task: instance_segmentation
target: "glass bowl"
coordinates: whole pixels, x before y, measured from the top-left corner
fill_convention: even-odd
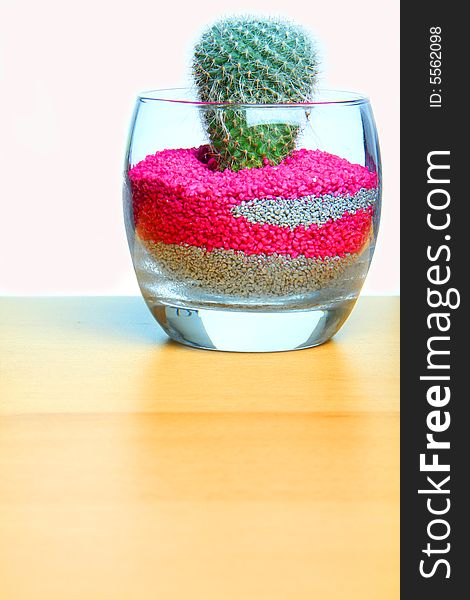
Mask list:
[[[153,316],[171,338],[194,347],[233,351],[281,351],[317,346],[334,336],[349,315],[360,292],[373,255],[379,222],[381,199],[381,173],[379,145],[371,106],[367,97],[351,92],[321,90],[310,104],[215,104],[192,101],[190,89],[146,91],[138,96],[132,120],[124,170],[124,213],[130,251],[141,292]],[[254,144],[264,144],[258,154],[267,156],[249,168],[222,168],[207,135],[212,126],[225,127],[228,122],[244,126]],[[295,144],[290,137],[288,154],[278,165],[267,159],[273,146],[283,143],[290,131],[295,131]]]

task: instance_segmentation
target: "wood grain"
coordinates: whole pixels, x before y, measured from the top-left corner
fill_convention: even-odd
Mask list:
[[[397,298],[363,298],[336,340],[316,349],[280,354],[236,354],[191,350],[166,341],[137,298],[87,298],[79,299],[0,299],[1,336],[0,397],[0,600],[55,599],[263,600],[292,599],[397,599],[399,534],[398,303]]]
[[[199,351],[171,342],[155,323],[140,298],[5,299],[0,301],[2,379],[0,386],[2,400],[0,411],[4,413],[85,412],[235,412],[390,411],[398,408],[398,298],[363,298],[337,336],[330,342],[316,348],[287,353],[245,354]]]

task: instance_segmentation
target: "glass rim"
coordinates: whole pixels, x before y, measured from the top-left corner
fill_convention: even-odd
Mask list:
[[[329,105],[354,106],[369,103],[369,97],[362,93],[344,90],[332,89],[319,89],[315,95],[316,98],[307,102],[285,103],[264,103],[224,102],[204,102],[197,100],[191,100],[178,97],[193,92],[192,88],[179,87],[177,88],[167,88],[143,91],[137,94],[137,100],[140,102],[165,102],[187,106],[195,106],[201,108],[207,107],[214,108],[226,108],[230,107],[249,108],[299,108],[303,109],[310,107]],[[169,97],[173,95],[177,97]]]

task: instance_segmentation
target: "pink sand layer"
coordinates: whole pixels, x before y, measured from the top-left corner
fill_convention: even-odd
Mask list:
[[[279,165],[233,172],[229,170],[214,173],[196,157],[198,149],[165,150],[149,156],[128,171],[132,189],[134,217],[138,234],[144,239],[174,244],[188,244],[208,249],[219,248],[241,250],[248,254],[289,254],[294,257],[302,254],[308,257],[342,256],[360,251],[369,237],[373,208],[362,209],[351,215],[347,213],[340,219],[329,221],[321,227],[315,224],[308,227],[298,226],[293,231],[286,227],[269,224],[252,223],[243,217],[234,217],[230,209],[241,202],[257,198],[297,198],[308,195],[321,196],[327,194],[341,195],[354,194],[362,188],[370,189],[377,187],[377,175],[361,165],[352,164],[340,157],[319,151],[297,150]]]

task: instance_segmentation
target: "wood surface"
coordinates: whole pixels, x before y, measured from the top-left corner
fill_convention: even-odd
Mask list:
[[[139,298],[0,298],[0,600],[150,599],[167,600],[337,600],[399,599],[399,491],[398,298],[361,298],[349,320],[333,341],[317,348],[286,353],[258,354],[218,353],[187,348],[166,340]]]

